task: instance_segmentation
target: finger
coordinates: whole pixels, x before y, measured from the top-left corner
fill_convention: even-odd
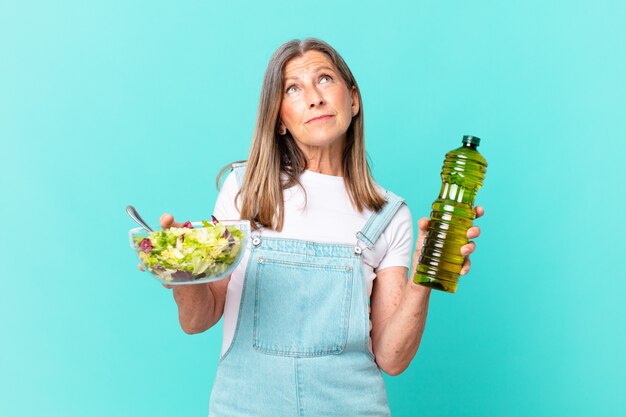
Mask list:
[[[165,213],[160,217],[160,222],[162,229],[167,229],[171,227],[182,227],[183,223],[177,222],[174,221],[174,217],[170,214],[169,213]]]
[[[461,253],[463,256],[467,256],[471,254],[475,251],[476,245],[474,242],[470,242],[467,244],[462,246],[461,249]]]
[[[478,218],[484,215],[484,208],[481,206],[476,206],[474,209],[474,210],[476,214],[476,218]]]
[[[418,225],[418,235],[416,241],[416,247],[415,245],[416,250],[421,252],[421,248],[423,245],[424,241],[426,237],[429,221],[427,218],[420,218],[417,223]]]
[[[466,235],[468,239],[474,239],[480,236],[480,228],[477,226],[472,226],[474,227],[470,227],[467,232]]]
[[[145,272],[145,270],[141,264],[139,262],[138,267],[142,272]]]
[[[465,257],[465,260],[461,270],[460,275],[462,276],[466,275],[469,271],[471,266],[471,262],[469,258],[470,257]]]
[[[429,221],[427,218],[423,217],[418,220],[418,231],[426,233],[429,223]]]

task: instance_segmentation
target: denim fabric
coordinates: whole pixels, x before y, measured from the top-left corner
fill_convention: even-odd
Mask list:
[[[255,232],[245,276],[237,324],[233,341],[220,360],[209,406],[209,417],[267,417],[390,416],[386,392],[381,372],[369,349],[369,317],[367,293],[363,277],[361,248],[356,245],[321,243],[289,239],[265,237]],[[375,241],[393,215],[383,210],[375,214],[360,233],[370,241]],[[401,205],[402,199],[388,193],[388,205]]]
[[[369,249],[373,248],[376,242],[384,230],[396,213],[404,203],[404,200],[389,191],[386,191],[385,198],[387,202],[379,212],[369,218],[362,231],[356,233],[358,239],[366,244]]]

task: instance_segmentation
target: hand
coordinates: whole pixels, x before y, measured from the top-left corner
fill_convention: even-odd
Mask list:
[[[469,240],[468,244],[461,246],[461,254],[465,256],[464,261],[460,274],[461,276],[465,275],[469,272],[471,264],[469,257],[475,250],[476,246],[475,242]],[[468,229],[466,235],[468,239],[474,239],[480,236],[480,228],[477,226],[473,226]],[[477,218],[481,217],[484,213],[484,208],[481,206],[477,206],[473,208]]]
[[[168,213],[164,213],[160,218],[160,224],[162,228],[164,230],[169,228],[173,226],[176,227],[182,227],[183,223],[177,222],[174,221],[174,217],[170,214]],[[144,268],[142,266],[140,262],[137,267],[143,272],[145,272]],[[161,284],[165,287],[169,289],[173,288],[173,286],[165,284]]]
[[[427,218],[420,218],[418,221],[418,238],[417,238],[413,261],[414,268],[416,268],[418,263],[419,257],[421,253],[424,241],[426,237],[429,221]],[[471,241],[461,247],[461,253],[464,257],[464,262],[460,272],[461,277],[469,272],[471,266],[471,262],[468,256],[475,251],[476,245],[473,241]],[[480,228],[477,226],[472,226],[467,231],[466,235],[468,239],[474,239],[480,236]],[[473,208],[477,218],[483,216],[484,212],[484,208],[481,206],[477,206]]]

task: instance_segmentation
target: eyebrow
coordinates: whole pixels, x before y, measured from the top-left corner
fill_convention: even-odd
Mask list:
[[[317,73],[318,73],[324,70],[335,72],[336,72],[334,69],[328,66],[325,65],[323,66],[318,67],[312,72]],[[290,77],[288,77],[284,80],[297,80],[300,78],[292,76]]]

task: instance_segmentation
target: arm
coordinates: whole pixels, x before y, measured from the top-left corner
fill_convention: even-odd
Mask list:
[[[406,279],[407,267],[390,267],[379,271],[378,275],[374,282],[371,300],[371,313],[372,327],[371,334],[373,349],[378,366],[389,375],[398,375],[406,369],[417,352],[425,327],[431,289],[414,284]]]
[[[178,307],[180,325],[184,332],[188,334],[194,334],[203,332],[215,325],[220,319],[223,313],[227,288],[230,278],[210,283],[185,286],[173,287],[173,295]]]
[[[428,226],[428,219],[423,218],[418,221],[418,236],[414,253],[410,278],[407,283],[406,273],[409,270],[405,267],[390,267],[379,270],[372,289],[371,304],[371,315],[372,327],[371,334],[373,350],[378,366],[385,372],[391,375],[397,375],[403,372],[409,365],[418,350],[425,327],[431,289],[413,283],[412,279],[419,257]],[[465,257],[465,261],[460,275],[468,274],[470,267],[469,255],[475,250],[475,244],[471,242],[462,247],[461,252]],[[480,233],[479,227],[471,227],[467,233],[467,238],[472,239],[478,237]],[[484,214],[483,207],[477,206],[475,210],[478,218]]]
[[[188,334],[202,333],[217,323],[223,315],[227,290],[230,277],[226,279],[206,284],[173,287],[173,293],[178,309],[180,326]],[[213,213],[219,219],[231,219],[240,218],[240,213],[235,204],[235,200],[239,190],[239,186],[235,173],[230,172],[223,184],[216,201]],[[161,218],[162,227],[168,227],[173,220],[170,215],[166,215]]]
[[[179,317],[179,322],[184,332],[188,334],[194,334],[204,332],[218,322],[223,314],[227,288],[231,277],[218,281],[205,284],[200,284],[185,286],[174,286],[163,284],[167,288],[173,289],[173,296],[178,307]],[[164,214],[160,220],[162,228],[166,229],[172,226],[181,227],[182,223],[175,222],[173,216],[169,214]],[[143,270],[140,264],[139,269]]]

